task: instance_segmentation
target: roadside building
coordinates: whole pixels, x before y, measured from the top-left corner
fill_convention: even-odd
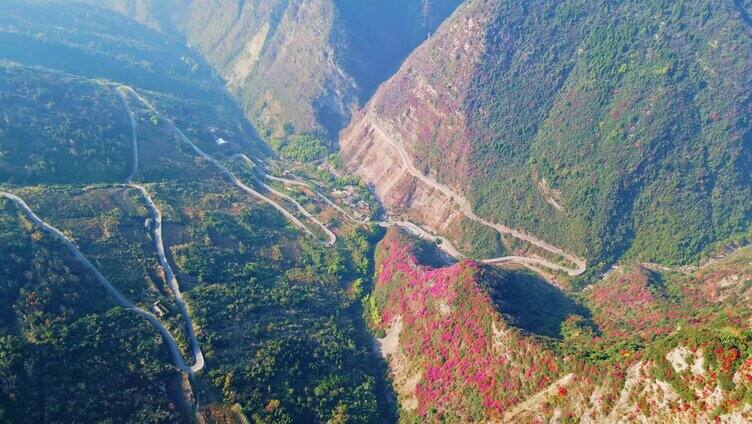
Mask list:
[[[164,307],[158,299],[153,305],[151,309],[154,314],[159,318],[161,318],[167,314],[168,312],[167,308]]]

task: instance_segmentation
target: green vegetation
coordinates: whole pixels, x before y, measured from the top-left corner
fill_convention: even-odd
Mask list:
[[[522,272],[488,270],[483,276],[482,287],[488,291],[498,310],[504,316],[508,323],[532,334],[555,338],[559,338],[564,336],[561,332],[563,323],[571,316],[590,317],[589,311],[557,288],[533,274]]]
[[[206,399],[241,405],[247,415],[260,422],[326,422],[337,416],[347,418],[345,422],[379,422],[390,413],[383,395],[384,388],[368,339],[360,323],[362,288],[371,272],[370,252],[375,232],[364,228],[356,228],[341,237],[337,247],[329,248],[311,241],[301,241],[278,213],[269,207],[252,203],[241,193],[230,190],[222,183],[194,182],[189,185],[170,183],[155,187],[156,195],[169,206],[171,222],[185,222],[181,240],[171,248],[183,282],[192,282],[186,292],[197,324],[202,330],[201,337],[208,365],[204,375],[211,387],[202,395]],[[356,284],[362,285],[360,290],[352,290]]]
[[[169,311],[162,321],[170,330],[184,352],[188,352],[188,344],[183,327],[184,323],[161,272],[155,252],[151,233],[145,225],[148,215],[141,196],[136,190],[108,187],[83,189],[67,186],[35,186],[22,189],[17,191],[35,211],[57,228],[72,237],[83,254],[95,263],[100,272],[127,298],[144,309],[148,311],[157,300]]]
[[[745,306],[751,289],[742,277],[751,271],[749,247],[690,275],[660,274],[637,267],[625,267],[582,293],[581,304],[527,273],[489,269],[468,261],[444,268],[432,268],[418,262],[427,247],[392,229],[377,247],[377,273],[374,291],[364,301],[368,323],[380,338],[392,331],[397,320],[402,323],[397,354],[389,361],[393,372],[421,375],[413,392],[397,381],[396,388],[403,402],[417,402],[417,408],[399,411],[405,422],[471,422],[501,415],[532,394],[553,388],[544,405],[527,408],[515,419],[526,423],[531,416],[545,421],[564,412],[576,423],[583,408],[594,408],[591,417],[596,421],[611,421],[620,416],[673,421],[712,420],[724,414],[741,414],[746,420],[746,410],[752,403],[752,335],[748,325],[752,312]],[[572,384],[559,383],[560,376],[572,373]]]
[[[202,100],[207,103],[221,103],[229,100],[221,87],[217,85],[208,66],[194,66],[203,62],[199,56],[173,38],[147,29],[122,15],[81,3],[67,1],[65,5],[56,7],[47,1],[6,0],[0,15],[3,19],[0,25],[0,58],[32,67],[44,67],[88,79],[105,79],[151,91],[167,91],[182,98]]]
[[[281,152],[284,157],[288,159],[300,162],[312,162],[323,158],[328,154],[328,150],[320,139],[315,134],[296,134],[274,147]]]
[[[723,391],[730,394],[731,399],[736,402],[752,404],[752,388],[747,385],[747,381],[739,380],[735,383],[732,378],[739,370],[747,358],[752,357],[752,334],[748,331],[743,333],[719,330],[712,328],[703,327],[685,330],[650,345],[646,351],[647,358],[653,360],[655,364],[652,370],[655,377],[668,382],[686,403],[699,400],[695,392],[696,383],[691,372],[678,373],[665,357],[667,353],[680,346],[700,352],[700,357],[705,368],[713,372],[712,377]],[[722,411],[709,411],[716,415]]]
[[[0,266],[3,282],[0,295],[0,421],[19,422],[85,422],[98,421],[159,423],[178,422],[180,417],[165,395],[164,386],[177,375],[171,368],[168,354],[158,333],[139,316],[116,308],[100,285],[72,261],[67,251],[37,230],[21,217],[9,202],[0,201],[0,252],[5,259]]]
[[[484,269],[477,263],[467,261],[441,268],[422,267],[414,256],[414,240],[394,228],[389,230],[377,249],[377,274],[373,292],[366,302],[369,309],[369,324],[378,335],[393,330],[396,323],[401,323],[398,342],[389,360],[392,372],[416,377],[414,389],[407,388],[397,380],[396,388],[402,401],[413,403],[414,407],[400,410],[400,419],[406,422],[480,422],[501,420],[510,406],[544,388],[559,378],[559,360],[540,343],[509,325],[506,319],[514,316],[524,326],[557,319],[542,316],[551,310],[530,312],[525,306],[543,306],[544,302],[531,301],[515,310],[523,295],[515,293],[522,285],[534,282],[533,277],[512,272],[498,273]],[[494,303],[501,304],[507,302],[498,311]]]
[[[190,125],[184,126],[188,135],[196,137],[198,142],[215,144],[216,137],[224,137],[237,142],[254,139],[239,109],[214,79],[210,67],[196,65],[202,62],[196,54],[172,38],[147,29],[118,14],[74,2],[58,7],[44,1],[8,0],[0,12],[0,106],[6,115],[0,121],[0,182],[14,184],[74,184],[121,182],[131,168],[130,123],[121,102],[109,84],[115,82],[154,92],[161,108],[176,117],[193,116],[192,122],[202,122],[202,132]],[[167,152],[148,146],[143,151],[160,157],[163,162],[172,160]],[[154,116],[150,113],[144,116],[139,125],[145,128],[154,127]],[[221,125],[212,132],[206,129]]]
[[[668,264],[684,264],[696,259],[711,243],[748,230],[752,216],[750,183],[743,164],[751,162],[749,113],[748,94],[752,86],[752,43],[746,34],[749,24],[739,19],[733,3],[694,0],[677,3],[663,1],[591,2],[567,1],[563,2],[535,1],[526,7],[503,2],[488,34],[488,49],[470,94],[473,99],[469,112],[474,144],[472,193],[480,212],[516,227],[529,229],[537,235],[595,259],[609,261],[622,257]],[[565,212],[560,214],[546,202],[536,183],[544,177],[551,188],[560,191]],[[512,41],[506,38],[507,31],[521,31]],[[536,54],[529,54],[529,46],[535,46]]]
[[[113,182],[123,178],[130,163],[129,139],[120,101],[108,87],[89,80],[64,75],[59,73],[41,71],[6,62],[0,60],[0,107],[9,119],[0,120],[0,182],[21,184],[38,183]]]
[[[138,135],[139,165],[135,179],[145,186],[164,215],[163,232],[169,257],[190,308],[207,362],[192,384],[206,418],[219,408],[258,422],[380,422],[392,420],[385,381],[362,320],[361,302],[370,287],[372,246],[379,233],[375,228],[342,226],[336,247],[326,247],[307,239],[278,212],[235,188],[216,168],[175,137],[166,119],[160,119],[128,93]],[[0,117],[0,177],[4,190],[20,194],[44,218],[70,236],[93,263],[130,300],[148,310],[157,299],[168,311],[161,319],[185,352],[187,347],[183,324],[157,261],[153,238],[144,223],[148,215],[138,192],[120,186],[133,164],[130,121],[123,105],[106,78],[130,85],[170,118],[195,143],[220,160],[247,148],[254,135],[235,105],[194,55],[165,36],[147,30],[115,14],[74,3],[59,9],[57,3],[12,1],[0,13],[0,56],[14,60],[0,65],[0,99],[6,118]],[[138,315],[115,308],[108,294],[63,250],[17,214],[11,204],[0,201],[0,245],[4,285],[0,289],[0,421],[96,422],[186,422],[175,385],[179,376],[158,333]],[[325,157],[319,140],[294,136],[287,151],[301,161]],[[230,143],[215,143],[219,136]]]
[[[71,237],[93,264],[131,301],[147,309],[158,300],[167,312],[159,318],[187,352],[184,324],[158,262],[142,197],[121,184],[133,165],[130,121],[113,85],[129,84],[170,120],[162,118],[128,94],[139,138],[137,181],[145,186],[162,212],[165,248],[189,307],[207,363],[192,380],[202,418],[212,424],[223,413],[258,423],[375,423],[396,421],[391,392],[372,336],[385,337],[399,320],[403,326],[391,362],[397,395],[416,407],[400,417],[407,422],[500,420],[525,398],[554,389],[536,414],[569,422],[598,389],[607,414],[623,387],[627,368],[641,363],[654,380],[666,381],[680,401],[668,400],[670,413],[683,408],[712,419],[752,402],[752,338],[748,302],[752,288],[751,248],[688,275],[627,267],[574,296],[529,273],[488,268],[470,260],[440,268],[435,245],[390,231],[377,256],[372,249],[384,233],[378,226],[353,223],[306,188],[269,180],[338,233],[334,247],[307,237],[274,208],[237,189],[216,165],[176,138],[170,122],[249,185],[259,185],[260,171],[229,159],[234,153],[265,154],[266,146],[248,146],[258,138],[208,67],[174,36],[182,34],[203,51],[245,101],[244,106],[286,162],[267,164],[309,181],[355,215],[377,215],[377,202],[364,180],[330,174],[344,165],[326,146],[347,115],[455,5],[456,0],[364,2],[326,0],[309,16],[291,22],[285,1],[240,1],[237,11],[192,6],[192,1],[91,1],[125,9],[166,34],[148,30],[120,15],[74,3],[8,0],[0,16],[0,186],[27,199],[32,208]],[[440,131],[421,135],[430,151],[421,166],[454,161],[473,165],[454,176],[449,166],[434,175],[466,184],[479,213],[590,257],[592,276],[614,260],[686,263],[730,240],[739,245],[749,241],[751,210],[749,93],[752,86],[749,1],[535,1],[519,3],[500,0],[485,34],[486,50],[471,80],[462,108],[471,145],[461,152],[442,151]],[[108,294],[62,247],[32,225],[7,201],[0,204],[0,422],[186,422],[178,389],[180,378],[158,333],[138,315],[116,307]],[[468,220],[448,231],[462,231],[457,244],[477,258],[516,254],[525,249]],[[708,371],[700,377],[690,369],[678,370],[666,354],[685,347]],[[698,391],[718,388],[723,399],[709,411]],[[644,412],[654,408],[641,393],[630,394],[629,406]],[[571,371],[577,384],[558,383]]]
[[[537,0],[522,2],[500,1],[471,1],[406,61],[401,71],[387,82],[367,109],[341,142],[350,169],[374,166],[373,175],[380,175],[381,162],[362,163],[361,123],[374,119],[402,134],[417,167],[466,194],[478,216],[521,230],[588,259],[591,277],[621,259],[683,266],[700,258],[717,242],[748,233],[752,219],[752,191],[747,164],[752,162],[749,94],[752,90],[752,43],[748,33],[750,26],[743,4],[732,0],[642,1]],[[495,249],[500,240],[471,228],[462,228],[477,245],[479,253]],[[392,187],[393,197],[408,199],[413,187],[405,181]],[[461,30],[470,19],[483,27],[470,31]],[[389,148],[378,141],[368,154]]]

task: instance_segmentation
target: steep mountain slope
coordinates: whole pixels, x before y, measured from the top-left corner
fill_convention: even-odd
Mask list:
[[[121,99],[113,91],[112,84],[123,84],[152,92],[170,113],[176,115],[188,134],[197,139],[198,144],[211,151],[217,147],[214,142],[219,136],[229,141],[231,146],[252,144],[263,149],[236,102],[213,77],[213,70],[204,64],[200,56],[180,43],[118,14],[78,3],[62,6],[57,1],[8,1],[0,17],[0,57],[2,61],[3,119],[0,123],[1,150],[0,165],[2,181],[20,184],[35,183],[111,182],[121,181],[129,168],[131,157],[130,123],[123,114]],[[191,115],[192,119],[183,120],[185,115]]]
[[[461,1],[457,0],[362,1],[356,2],[344,0],[259,0],[247,1],[177,0],[165,3],[152,0],[87,0],[93,3],[114,9],[153,27],[184,37],[191,46],[201,52],[227,82],[230,90],[240,98],[254,123],[267,135],[283,135],[287,131],[317,131],[326,133],[333,141],[338,131],[348,122],[352,110],[362,106],[379,84],[392,75],[410,51],[427,37]]]
[[[482,285],[495,279],[475,263],[467,261],[450,267],[435,269],[421,267],[416,257],[414,242],[396,230],[391,230],[379,246],[376,265],[377,276],[368,306],[372,324],[377,331],[386,332],[380,343],[383,355],[389,359],[395,388],[400,397],[403,418],[413,418],[407,422],[420,422],[421,416],[432,422],[476,422],[499,416],[504,410],[552,383],[564,375],[552,353],[535,341],[522,337],[519,332],[511,328],[498,312]],[[499,285],[513,285],[514,275],[505,275]],[[511,296],[503,300],[514,304]]]
[[[342,133],[340,144],[348,170],[371,181],[393,214],[406,215],[438,232],[462,238],[464,230],[456,202],[406,172],[405,156],[422,172],[464,194],[480,216],[530,233],[599,262],[625,257],[671,264],[691,261],[716,241],[747,233],[752,215],[752,120],[752,31],[744,3],[730,1],[646,2],[613,2],[472,0],[463,4],[433,36],[419,47]]]
[[[491,270],[471,261],[437,269],[423,264],[419,258],[426,256],[424,246],[392,229],[378,246],[374,290],[366,302],[370,325],[380,337],[380,349],[388,361],[395,389],[400,399],[400,418],[405,422],[714,422],[745,422],[752,418],[752,336],[749,309],[738,306],[749,301],[750,286],[749,248],[689,276],[661,275],[642,269],[623,269],[595,285],[580,305],[531,276],[516,272]]]
[[[184,11],[190,4],[190,0],[79,0],[102,6],[113,10],[129,17],[151,28],[162,32],[168,34],[174,35],[179,34],[185,23],[184,21],[186,17]]]

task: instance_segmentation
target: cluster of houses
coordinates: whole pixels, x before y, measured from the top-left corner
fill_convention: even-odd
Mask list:
[[[371,212],[369,204],[362,199],[359,188],[351,185],[347,185],[341,190],[336,190],[331,193],[353,210],[355,217],[360,220],[364,220],[369,217]]]

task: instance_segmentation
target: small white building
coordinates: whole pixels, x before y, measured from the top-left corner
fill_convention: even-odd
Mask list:
[[[216,144],[222,146],[228,144],[228,141],[221,137],[220,137],[216,139]]]
[[[161,318],[167,314],[168,312],[167,308],[164,307],[158,299],[153,305],[151,309],[154,314],[159,318]]]

